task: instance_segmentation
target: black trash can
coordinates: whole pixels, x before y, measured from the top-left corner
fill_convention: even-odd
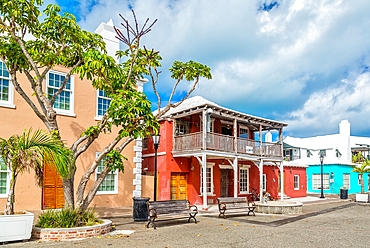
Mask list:
[[[133,217],[134,221],[147,221],[148,219],[148,207],[147,202],[148,202],[150,198],[133,197]]]
[[[348,199],[348,189],[344,188],[341,188],[340,191],[340,199]]]

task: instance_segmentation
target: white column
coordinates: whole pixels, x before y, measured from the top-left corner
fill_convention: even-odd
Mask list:
[[[203,184],[203,210],[208,210],[207,193],[207,189],[206,184],[207,186],[206,172],[207,162],[206,158],[206,154],[204,152],[202,155],[202,166],[203,178],[202,176]],[[213,176],[212,174],[211,176]]]
[[[141,139],[140,137],[136,139],[136,143],[134,147],[135,156],[133,161],[135,165],[134,169],[133,170],[134,177],[133,182],[134,188],[133,193],[133,197],[141,197],[142,195],[142,137]],[[136,85],[137,85],[137,89],[139,92],[143,92],[143,85],[149,81],[146,79],[139,79],[141,80],[137,80]]]
[[[238,181],[239,183],[238,178],[238,157],[235,157],[233,164],[234,176],[234,197],[237,197],[238,193]]]
[[[259,169],[260,185],[260,202],[263,202],[263,159],[260,160]]]
[[[279,167],[280,173],[280,179],[281,193],[280,191],[281,197],[282,202],[284,199],[284,168],[283,163],[282,161]]]

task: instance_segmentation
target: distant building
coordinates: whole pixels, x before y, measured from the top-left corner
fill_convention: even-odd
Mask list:
[[[310,165],[307,169],[307,191],[310,193],[321,193],[321,166],[319,156],[320,152],[324,155],[323,166],[323,182],[324,194],[339,194],[342,187],[348,189],[348,193],[357,193],[361,192],[361,175],[353,172],[352,155],[358,152],[362,152],[365,157],[369,157],[370,143],[370,137],[350,136],[350,123],[346,120],[342,120],[339,125],[339,134],[334,134],[304,138],[286,137],[283,142],[284,156],[284,160],[296,163]],[[365,191],[370,190],[370,174],[365,173],[363,178],[365,186]]]

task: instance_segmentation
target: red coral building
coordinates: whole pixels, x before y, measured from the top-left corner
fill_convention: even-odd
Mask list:
[[[160,143],[157,153],[157,200],[180,199],[188,199],[192,204],[203,205],[203,209],[208,209],[208,205],[216,203],[216,197],[226,197],[249,196],[254,190],[261,196],[266,191],[270,193],[273,199],[278,199],[280,194],[295,197],[306,196],[306,178],[305,174],[306,168],[292,165],[283,166],[282,133],[287,124],[245,114],[222,107],[201,97],[197,96],[186,100],[177,107],[170,110],[160,121]],[[151,139],[144,139],[143,144],[143,161],[142,166],[143,174],[153,175],[155,160],[154,146]],[[279,142],[272,142],[272,133],[277,135]]]

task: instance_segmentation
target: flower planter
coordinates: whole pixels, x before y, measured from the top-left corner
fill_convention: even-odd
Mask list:
[[[0,215],[0,242],[6,242],[20,240],[26,241],[30,239],[31,235],[34,217],[34,213],[27,212],[25,211],[24,213],[11,215]]]
[[[369,202],[369,195],[367,194],[356,194],[356,202],[367,202],[365,203]]]
[[[112,228],[112,221],[110,220],[103,219],[103,223],[91,226],[78,227],[68,228],[45,228],[33,227],[32,234],[32,239],[37,239],[43,241],[64,241],[69,240],[86,238],[98,236],[106,234],[110,232]]]

